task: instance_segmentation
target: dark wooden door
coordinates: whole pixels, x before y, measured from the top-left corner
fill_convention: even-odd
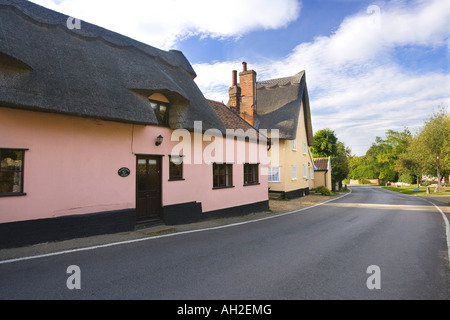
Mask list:
[[[137,156],[136,185],[136,214],[138,222],[157,220],[161,219],[161,157],[157,156]]]

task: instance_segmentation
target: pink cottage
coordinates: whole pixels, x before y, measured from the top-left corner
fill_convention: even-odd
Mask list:
[[[79,29],[68,27],[68,17],[26,1],[0,0],[0,18],[1,24],[0,40],[0,248],[28,245],[35,243],[132,230],[138,225],[156,223],[174,224],[187,223],[215,217],[242,214],[268,209],[267,160],[267,145],[262,135],[222,104],[206,100],[194,82],[195,71],[180,51],[163,51],[82,21]],[[227,129],[233,129],[236,134],[226,136]]]

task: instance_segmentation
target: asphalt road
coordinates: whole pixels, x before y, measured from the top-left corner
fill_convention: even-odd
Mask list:
[[[449,269],[444,221],[440,213],[430,204],[418,198],[398,194],[377,188],[355,187],[352,193],[338,200],[295,213],[279,216],[275,218],[229,227],[151,239],[139,242],[24,261],[0,264],[0,299],[212,299],[243,300],[266,299],[273,300],[290,299],[449,299]],[[79,272],[67,273],[67,268],[72,265],[79,266]],[[80,289],[69,289],[67,283],[81,285]],[[368,270],[370,266],[377,266],[379,271]],[[368,289],[368,282],[376,287]]]

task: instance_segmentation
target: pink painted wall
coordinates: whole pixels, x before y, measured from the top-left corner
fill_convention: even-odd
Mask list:
[[[0,197],[0,223],[56,217],[69,215],[135,208],[135,180],[136,154],[164,155],[162,171],[163,178],[162,205],[168,205],[196,201],[201,203],[204,212],[258,202],[267,200],[267,176],[260,173],[260,185],[243,187],[243,164],[234,164],[233,169],[234,188],[212,190],[212,166],[208,164],[184,164],[184,181],[169,181],[169,155],[179,142],[171,140],[172,130],[163,127],[151,126],[142,126],[53,114],[18,110],[0,107],[0,148],[19,148],[30,149],[25,152],[24,187],[25,196]],[[120,167],[129,167],[132,173],[124,179],[116,173]],[[165,139],[160,147],[155,146],[155,138],[161,134]],[[263,172],[264,164],[260,164],[260,172]],[[203,146],[208,146],[206,141]]]
[[[117,173],[118,169],[125,166],[131,168],[135,166],[130,150],[131,126],[117,123],[59,115],[0,108],[0,148],[26,148],[24,174],[24,192],[28,195],[15,197],[0,197],[0,223],[106,211],[130,208],[134,207],[134,180],[120,177]]]
[[[234,146],[234,161],[226,161],[226,140],[222,138],[217,139],[217,149],[222,146],[222,153],[223,157],[207,157],[210,153],[207,148],[212,142],[203,142],[203,155],[195,155],[193,142],[195,139],[193,132],[191,135],[191,155],[181,152],[190,159],[190,164],[185,164],[184,169],[184,175],[185,181],[167,181],[168,179],[168,161],[164,161],[163,172],[167,173],[163,180],[164,190],[172,191],[163,193],[163,201],[164,205],[169,205],[179,203],[194,201],[201,202],[203,211],[205,212],[252,203],[264,201],[268,200],[268,189],[267,174],[260,174],[266,172],[267,165],[256,159],[260,163],[259,168],[260,173],[259,178],[260,185],[244,186],[244,162],[249,162],[249,143],[239,142],[232,142]],[[213,176],[212,163],[222,159],[222,162],[233,163],[233,188],[213,189]],[[244,150],[245,156],[242,160],[238,159],[238,144],[244,144],[240,151]],[[204,159],[202,164],[195,164],[199,157]],[[201,139],[201,135],[197,135],[197,139]],[[179,142],[171,142],[176,145]],[[265,151],[267,147],[263,147]]]

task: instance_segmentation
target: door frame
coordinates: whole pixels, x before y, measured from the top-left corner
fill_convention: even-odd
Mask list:
[[[155,221],[155,222],[163,220],[163,216],[162,211],[163,207],[162,203],[163,193],[163,159],[164,155],[150,154],[135,154],[136,158],[135,166],[136,170],[135,187],[136,223],[138,224],[150,222]],[[159,162],[160,182],[159,180],[160,185],[159,196],[159,205],[157,217],[153,218],[149,217],[148,219],[138,219],[137,215],[138,209],[138,191],[139,193],[138,186],[138,161],[141,159],[157,159]]]

